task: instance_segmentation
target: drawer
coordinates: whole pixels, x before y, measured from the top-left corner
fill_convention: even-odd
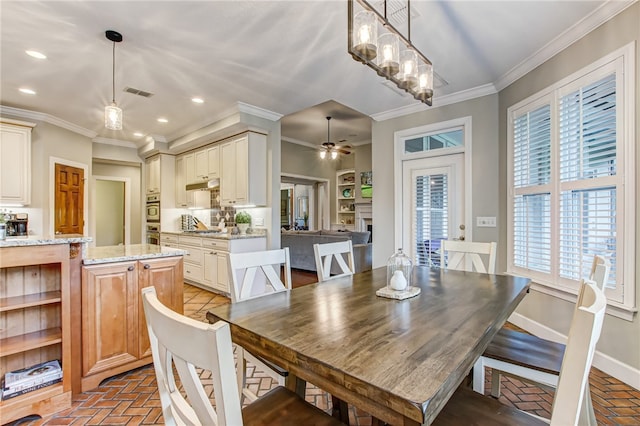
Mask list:
[[[203,264],[203,249],[187,246],[179,246],[179,248],[187,251],[188,253],[184,255],[183,260],[186,263],[201,265]]]
[[[179,235],[179,240],[180,244],[201,247],[202,245],[202,238],[198,237],[190,236],[185,236],[181,235],[180,237]]]
[[[165,234],[161,233],[160,239],[161,243],[173,243],[177,244],[179,241],[179,237],[178,235],[170,234]],[[169,246],[172,247],[174,246]]]
[[[229,242],[228,240],[224,240],[209,238],[203,238],[202,241],[202,246],[205,248],[227,251],[229,250]]]
[[[186,279],[201,283],[203,279],[203,270],[201,266],[188,263],[184,263],[184,267],[183,271],[184,279]]]

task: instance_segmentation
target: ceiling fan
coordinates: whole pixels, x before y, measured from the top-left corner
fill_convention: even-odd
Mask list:
[[[322,149],[320,152],[320,156],[323,160],[329,154],[332,159],[336,159],[338,154],[341,153],[347,155],[351,153],[350,146],[343,146],[345,147],[338,146],[333,142],[330,141],[330,124],[331,116],[327,116],[327,141],[322,143]]]

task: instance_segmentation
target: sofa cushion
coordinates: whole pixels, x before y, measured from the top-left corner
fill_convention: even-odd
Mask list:
[[[355,232],[351,232],[351,236],[352,244],[355,245],[361,244],[365,244],[369,243],[370,231],[364,231],[360,232],[354,231]]]

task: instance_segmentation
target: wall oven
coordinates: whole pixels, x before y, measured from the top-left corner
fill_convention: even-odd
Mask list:
[[[160,225],[156,223],[147,223],[146,228],[146,240],[147,244],[160,245]]]
[[[146,205],[146,222],[160,222],[160,198],[159,194],[152,194],[147,196]]]

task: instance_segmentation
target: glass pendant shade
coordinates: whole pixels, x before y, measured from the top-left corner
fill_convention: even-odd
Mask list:
[[[432,65],[428,64],[422,64],[418,69],[418,84],[415,90],[417,98],[422,101],[433,96],[433,69]]]
[[[378,38],[378,65],[385,75],[392,76],[396,75],[399,71],[399,40],[397,35],[392,33],[385,33]]]
[[[353,49],[359,56],[368,61],[376,58],[377,52],[377,48],[376,44],[377,40],[377,21],[374,13],[370,11],[360,11],[355,15],[354,20]]]
[[[331,159],[336,159],[338,154],[339,153],[335,150],[332,150],[331,153]]]
[[[415,51],[411,50],[405,50],[400,53],[400,70],[398,76],[397,76],[400,81],[400,88],[405,89],[411,89],[418,85],[417,70],[417,55]]]
[[[123,116],[122,109],[116,106],[115,102],[105,107],[105,127],[112,130],[122,130],[122,120]]]
[[[326,157],[326,150],[322,149],[324,150],[320,151],[320,157],[321,159],[325,159]]]

